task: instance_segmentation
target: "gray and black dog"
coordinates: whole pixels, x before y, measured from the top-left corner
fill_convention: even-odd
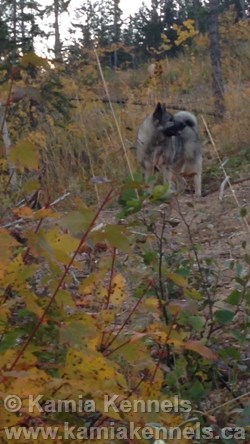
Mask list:
[[[192,113],[185,111],[180,111],[173,115],[166,110],[165,104],[158,103],[154,111],[146,117],[138,129],[136,142],[137,160],[144,170],[146,182],[156,171],[162,170],[164,182],[171,182],[173,175],[177,178],[177,189],[184,180],[183,176],[193,176],[194,180],[194,188],[196,196],[201,196],[202,160],[201,146],[198,135],[197,128],[197,119]]]

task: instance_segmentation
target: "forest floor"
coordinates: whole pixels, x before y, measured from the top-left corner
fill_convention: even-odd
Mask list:
[[[221,291],[228,294],[232,283],[231,274],[223,268],[226,261],[237,261],[241,260],[246,252],[250,255],[250,179],[240,183],[232,185],[232,190],[228,185],[224,191],[222,200],[219,199],[220,190],[210,193],[199,199],[192,199],[192,207],[184,205],[186,202],[191,200],[186,195],[179,198],[179,207],[183,216],[190,229],[193,242],[201,246],[201,250],[199,254],[213,259],[217,264],[221,271]],[[186,225],[181,219],[177,229],[179,241],[184,244],[190,241],[189,234]],[[246,217],[241,216],[241,208],[246,209]],[[248,242],[245,248],[241,247]]]

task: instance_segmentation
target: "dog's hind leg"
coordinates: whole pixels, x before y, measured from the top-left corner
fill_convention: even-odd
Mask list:
[[[197,166],[196,173],[194,176],[194,185],[195,195],[199,197],[202,195],[202,158],[200,158]]]
[[[195,195],[199,197],[201,196],[201,173],[200,171],[196,173],[194,177],[194,185]]]

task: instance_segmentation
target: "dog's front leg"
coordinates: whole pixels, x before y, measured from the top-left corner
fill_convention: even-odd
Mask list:
[[[171,185],[172,179],[172,177],[173,175],[171,170],[164,166],[163,169],[163,180],[164,184],[165,184],[169,183],[167,184]]]

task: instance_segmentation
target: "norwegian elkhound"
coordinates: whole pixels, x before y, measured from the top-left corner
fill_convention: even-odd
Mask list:
[[[136,143],[137,159],[139,163],[144,169],[146,182],[156,171],[162,170],[164,182],[171,181],[173,174],[176,178],[177,182],[177,188],[184,183],[184,176],[193,176],[194,180],[194,188],[196,196],[201,196],[202,157],[201,146],[197,131],[197,119],[192,113],[185,111],[180,111],[173,115],[166,110],[165,104],[158,103],[153,113],[146,117],[138,129]]]

